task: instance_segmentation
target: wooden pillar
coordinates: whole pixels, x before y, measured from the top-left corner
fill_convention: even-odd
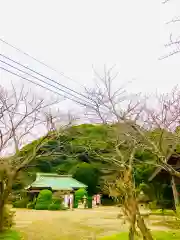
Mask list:
[[[172,186],[173,196],[174,196],[175,208],[179,205],[179,197],[178,192],[176,187],[175,178],[173,175],[171,181]]]

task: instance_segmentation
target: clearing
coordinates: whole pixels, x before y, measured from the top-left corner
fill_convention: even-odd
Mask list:
[[[120,208],[114,207],[101,207],[94,209],[77,209],[73,211],[70,210],[66,211],[41,211],[22,209],[17,209],[15,218],[16,222],[15,228],[22,234],[22,239],[25,240],[50,240],[66,240],[71,239],[75,240],[86,239],[94,239],[98,238],[102,236],[107,236],[115,234],[126,231],[128,228],[128,226],[122,218],[117,218],[118,213],[120,210]],[[146,220],[150,228],[154,230],[162,230],[166,231],[169,228],[153,224],[162,220],[161,216],[152,216]]]

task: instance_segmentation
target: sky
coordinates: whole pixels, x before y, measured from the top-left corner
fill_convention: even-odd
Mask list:
[[[170,24],[164,24],[174,16],[178,14],[178,6],[180,6],[177,0],[171,0],[171,2],[165,5],[161,4],[161,0],[139,0],[135,1],[131,0],[90,0],[61,0],[25,1],[21,0],[11,1],[1,1],[0,16],[0,30],[1,37],[5,40],[55,68],[59,71],[74,79],[77,83],[71,81],[59,76],[54,76],[53,72],[47,69],[42,69],[46,74],[71,87],[78,89],[78,83],[87,85],[92,84],[93,73],[92,69],[92,65],[100,72],[105,63],[107,66],[116,65],[116,69],[119,73],[119,82],[133,81],[128,90],[136,92],[149,92],[157,90],[162,92],[167,91],[179,82],[180,73],[179,68],[179,55],[163,61],[157,59],[166,52],[162,45],[167,42],[169,33],[176,28]],[[43,67],[9,48],[0,42],[0,51],[9,55],[25,64],[29,64],[40,71]],[[1,79],[1,85],[7,86],[11,78],[2,76]]]
[[[149,93],[157,91],[162,92],[168,92],[179,83],[180,74],[179,67],[180,54],[161,61],[158,59],[168,51],[164,47],[164,43],[168,42],[169,35],[172,31],[174,36],[178,36],[178,30],[179,24],[165,24],[180,12],[180,3],[176,0],[172,0],[166,4],[162,4],[160,0],[153,0],[149,1],[145,0],[128,0],[124,1],[120,0],[54,0],[22,1],[2,0],[0,11],[0,37],[9,43],[23,50],[31,55],[56,69],[72,79],[70,80],[37,63],[33,60],[0,42],[0,53],[4,54],[28,66],[65,85],[78,91],[82,91],[82,84],[86,86],[93,86],[93,72],[92,65],[100,74],[105,64],[108,68],[115,64],[115,70],[120,73],[116,81],[119,86],[127,82],[132,82],[128,86],[128,91],[136,93],[136,92]],[[11,82],[19,88],[23,83],[41,96],[48,98],[49,94],[43,89],[38,88],[22,79],[10,75],[0,70],[0,84],[6,88],[11,88]],[[62,104],[63,109],[68,109],[72,108],[72,103],[67,102]]]

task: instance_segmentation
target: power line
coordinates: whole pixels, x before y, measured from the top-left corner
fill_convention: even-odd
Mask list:
[[[48,77],[47,77],[44,75],[26,66],[25,66],[22,64],[18,62],[13,59],[6,56],[2,54],[0,54],[0,56],[1,56],[16,64],[20,65],[21,67],[25,67],[24,68],[29,70],[40,76],[49,80],[50,81],[51,81],[56,84],[64,88],[77,94],[87,99],[87,97],[85,95],[78,92],[68,87],[67,87],[64,85],[60,83],[59,83],[52,79]]]
[[[77,83],[76,81],[71,78],[67,76],[63,73],[58,71],[52,67],[48,65],[34,57],[20,49],[9,43],[1,38],[0,37],[0,41],[5,44],[13,48],[17,51],[27,56],[32,59],[48,68],[62,76],[65,77],[65,78],[70,80],[76,83]],[[84,87],[82,84],[78,83],[80,85],[83,87]]]
[[[45,89],[54,93],[62,97],[66,98],[79,104],[82,106],[88,107],[92,108],[93,107],[89,105],[89,106],[83,103],[69,97],[63,95],[56,91],[50,89],[38,83],[36,83],[31,80],[17,74],[7,69],[0,66],[0,70],[1,69],[14,75],[30,82]]]
[[[5,44],[11,47],[32,59],[41,64],[52,70],[60,75],[65,77],[66,78],[74,82],[77,82],[71,78],[67,76],[63,73],[60,72],[48,65],[34,57],[13,45],[4,40],[5,39],[0,38],[0,41]],[[90,99],[88,97],[69,88],[45,76],[44,75],[37,72],[32,69],[29,68],[21,64],[14,60],[9,58],[9,60],[14,61],[14,63],[18,64],[25,68],[30,70],[39,75],[40,75],[45,78],[51,81],[54,81],[55,83],[60,85],[65,88],[70,90],[79,95],[80,95],[88,100]],[[83,103],[82,105],[81,101],[79,104],[84,106],[88,106],[91,108],[95,108],[92,105],[88,105],[91,104],[92,103],[88,103],[87,105]],[[50,89],[44,87],[39,84],[36,85],[38,85],[50,91]],[[70,100],[74,101],[73,99],[69,98]],[[83,87],[84,87],[81,83],[80,85]],[[3,56],[3,54],[0,54],[1,55]],[[21,77],[20,75],[17,76]],[[34,81],[33,83],[35,84]],[[76,102],[78,103],[77,100]]]
[[[81,101],[83,101],[87,103],[87,104],[91,104],[89,102],[85,101],[85,100],[78,97],[79,96],[73,95],[73,94],[66,91],[57,87],[52,84],[45,81],[37,77],[36,77],[33,75],[14,66],[2,60],[0,60],[1,63],[2,61],[2,63],[7,65],[19,71],[32,77],[38,80],[39,81],[40,81],[46,84],[59,90],[60,91],[62,91],[64,93],[69,94],[69,95],[74,97],[80,100]],[[53,82],[57,83],[55,81],[51,81]],[[70,88],[67,89],[71,90]]]

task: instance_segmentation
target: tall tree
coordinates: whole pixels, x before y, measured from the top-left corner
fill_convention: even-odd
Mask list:
[[[178,16],[172,16],[172,18],[167,20],[165,24],[166,24],[167,27],[171,27],[172,31],[170,32],[168,42],[164,45],[167,50],[167,53],[166,53],[160,57],[160,59],[164,59],[168,57],[172,56],[180,52],[180,47],[179,32],[173,31],[175,30],[173,29],[177,29],[176,26],[174,28],[173,25],[176,25],[180,24],[180,15],[176,15]],[[171,4],[177,4],[175,3],[179,1],[167,0],[162,0],[162,3],[165,10],[166,6],[168,9]]]
[[[20,154],[20,149],[24,143],[23,140],[30,136],[35,128],[41,124],[41,127],[44,121],[40,112],[56,102],[49,103],[45,103],[44,99],[37,99],[26,92],[25,92],[23,86],[19,92],[13,87],[11,92],[7,92],[0,86],[0,157],[1,155],[0,162],[0,232],[3,231],[4,225],[4,217],[5,205],[11,192],[13,183],[17,176],[19,172],[31,162],[37,155],[38,150],[43,146],[49,136],[47,133],[42,137],[38,140],[37,140],[33,146],[32,151],[28,153],[25,157]],[[14,155],[5,158],[3,155],[8,149],[9,151],[10,147]]]
[[[108,119],[103,119],[107,122],[116,122],[117,126],[123,122],[128,128],[124,129],[126,136],[130,127],[131,131],[130,135],[136,140],[135,146],[140,143],[142,148],[151,151],[156,157],[153,163],[157,166],[166,170],[172,176],[180,177],[180,173],[172,166],[168,162],[169,158],[175,151],[176,147],[179,143],[179,131],[175,131],[179,124],[180,120],[180,92],[178,88],[173,89],[171,93],[155,97],[155,103],[148,102],[148,98],[141,98],[141,94],[135,95],[137,96],[128,95],[126,91],[121,88],[117,90],[113,85],[114,76],[113,75],[112,69],[108,70],[105,69],[103,77],[96,74],[100,84],[94,88],[93,93],[96,92],[96,94],[92,94],[99,100],[101,108],[98,106],[98,110],[95,103],[93,108],[89,111],[92,112],[101,119],[103,115],[99,116],[99,109],[104,114],[107,112]],[[148,134],[148,131],[154,132],[154,136],[152,138],[152,134]],[[89,99],[91,99],[92,90],[87,93],[90,95]],[[118,129],[117,132],[119,134]]]
[[[139,128],[136,123],[140,116],[144,106],[144,102],[139,100],[140,95],[133,96],[129,96],[122,86],[118,91],[113,85],[113,82],[117,75],[118,74],[113,75],[113,69],[106,70],[104,67],[104,75],[100,76],[99,74],[95,73],[100,83],[101,84],[96,84],[95,90],[86,91],[89,100],[93,99],[92,103],[94,107],[90,109],[90,113],[93,112],[103,123],[114,122],[116,123],[116,140],[114,144],[114,149],[117,153],[113,159],[107,159],[117,165],[117,172],[118,176],[115,181],[112,182],[110,186],[110,193],[117,197],[123,195],[123,206],[124,212],[128,219],[130,224],[129,235],[129,240],[134,240],[136,231],[136,223],[141,232],[144,239],[147,240],[153,240],[151,234],[146,226],[139,209],[138,202],[136,194],[135,185],[133,181],[133,165],[134,155],[137,147],[143,143],[142,136],[138,134]],[[126,146],[129,154],[127,154],[121,150],[122,143],[126,143]],[[122,128],[122,122],[125,123],[123,130]],[[102,120],[102,116],[109,117]],[[99,102],[98,107],[96,102]]]

